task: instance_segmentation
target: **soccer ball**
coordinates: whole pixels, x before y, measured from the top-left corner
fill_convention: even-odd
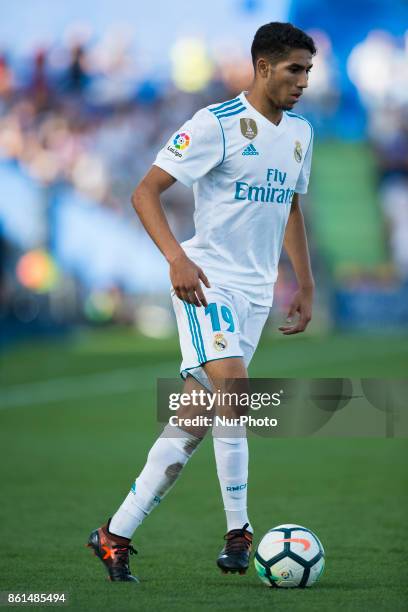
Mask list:
[[[282,524],[268,531],[259,543],[255,556],[254,562],[257,573],[262,582],[271,587],[310,587],[319,579],[323,571],[325,563],[323,546],[315,534],[306,528],[296,524]]]

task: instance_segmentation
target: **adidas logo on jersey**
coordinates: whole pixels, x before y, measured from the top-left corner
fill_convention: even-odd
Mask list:
[[[252,155],[259,155],[259,152],[258,152],[253,144],[251,144],[247,146],[242,153],[243,156]]]

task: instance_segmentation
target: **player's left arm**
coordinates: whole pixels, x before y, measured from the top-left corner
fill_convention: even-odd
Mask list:
[[[290,335],[302,332],[305,330],[312,317],[312,310],[314,290],[314,284],[304,220],[299,200],[299,194],[295,193],[293,199],[284,237],[284,246],[295,272],[298,284],[298,289],[294,296],[289,309],[287,317],[287,325],[280,327],[279,329],[285,335]],[[289,325],[296,313],[300,316],[295,324]]]

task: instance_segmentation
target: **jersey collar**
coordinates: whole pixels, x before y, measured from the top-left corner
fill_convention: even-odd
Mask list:
[[[269,120],[254,107],[248,100],[246,96],[247,92],[248,91],[244,91],[238,96],[241,101],[247,108],[253,116],[255,118],[261,123],[266,126],[270,129],[274,131],[275,134],[278,134],[283,131],[286,127],[287,117],[285,112],[282,113],[282,118],[278,126]]]

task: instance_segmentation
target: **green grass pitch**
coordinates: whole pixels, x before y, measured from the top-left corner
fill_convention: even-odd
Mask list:
[[[39,592],[69,592],[71,610],[210,610],[345,611],[380,610],[396,612],[407,608],[407,534],[406,439],[267,439],[251,436],[249,501],[256,542],[270,528],[285,521],[303,524],[317,533],[326,548],[326,569],[320,582],[310,590],[267,589],[258,579],[252,564],[247,576],[222,575],[214,563],[226,529],[210,439],[205,441],[170,494],[137,532],[134,543],[140,554],[131,558],[133,571],[141,577],[141,585],[108,583],[102,565],[84,545],[90,530],[101,524],[118,506],[141,467],[158,429],[155,420],[155,378],[176,375],[179,359],[177,340],[147,340],[126,331],[103,329],[62,342],[21,346],[3,354],[1,366],[0,426],[1,458],[1,554],[0,591]],[[406,337],[341,336],[263,339],[251,368],[251,376],[322,377],[339,376],[404,377],[408,353]]]

